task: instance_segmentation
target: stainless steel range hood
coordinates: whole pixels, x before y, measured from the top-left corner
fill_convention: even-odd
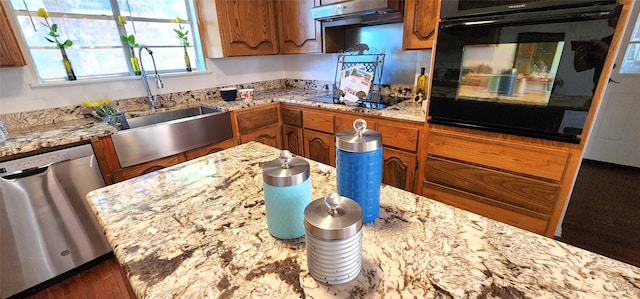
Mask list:
[[[348,0],[320,6],[312,8],[312,14],[314,19],[322,22],[323,27],[332,27],[356,25],[361,25],[365,26],[403,22],[404,1],[400,0]]]

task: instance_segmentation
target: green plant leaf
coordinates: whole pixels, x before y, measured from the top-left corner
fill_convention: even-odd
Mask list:
[[[73,42],[71,40],[67,40],[61,45],[64,47],[68,47],[72,46]]]
[[[48,41],[52,43],[55,43],[55,41],[54,41],[49,38],[45,36],[44,38]]]
[[[51,30],[54,32],[56,32],[58,28],[58,26],[55,22],[53,25],[52,23]]]

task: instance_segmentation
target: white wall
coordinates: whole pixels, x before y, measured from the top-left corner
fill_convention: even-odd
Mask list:
[[[0,68],[0,114],[27,111],[79,104],[87,97],[91,99],[106,97],[113,100],[147,95],[140,78],[120,78],[97,80],[79,80],[71,82],[61,82],[45,84],[38,84],[31,66],[16,68]],[[283,67],[284,56],[278,55],[271,56],[244,57],[207,60],[207,72],[193,73],[162,76],[164,85],[164,90],[156,91],[152,82],[152,93],[166,93],[242,83],[261,81],[285,78]]]
[[[207,59],[207,72],[199,72],[161,75],[164,85],[163,90],[156,90],[152,81],[150,85],[153,93],[166,93],[278,79],[287,78],[310,80],[334,81],[337,54],[305,54],[303,55],[277,55]],[[0,68],[0,114],[28,111],[80,104],[87,96],[89,99],[106,98],[113,100],[147,95],[139,77],[118,78],[95,80],[82,80],[40,84],[33,74],[33,67],[29,66],[14,68]],[[431,51],[416,51],[415,69],[405,71],[417,74],[420,67],[429,67]]]

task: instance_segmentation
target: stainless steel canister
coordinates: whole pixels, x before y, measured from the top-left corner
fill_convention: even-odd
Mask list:
[[[307,261],[310,274],[319,282],[331,285],[346,283],[357,277],[362,267],[362,210],[359,204],[349,198],[343,197],[336,193],[330,193],[323,198],[315,200],[304,209],[304,219]]]
[[[263,166],[263,186],[268,229],[272,236],[281,239],[291,239],[300,237],[305,234],[304,221],[304,209],[311,201],[311,189],[310,166],[306,160],[299,158],[293,158],[291,153],[287,149],[280,152],[279,158],[269,162]]]
[[[363,211],[363,222],[366,224],[371,222],[378,218],[380,206],[380,187],[382,180],[382,156],[383,152],[382,139],[382,135],[378,132],[374,130],[368,130],[366,121],[362,119],[356,119],[353,124],[354,129],[340,132],[336,134],[336,163],[337,191],[341,195],[354,200],[360,205]]]

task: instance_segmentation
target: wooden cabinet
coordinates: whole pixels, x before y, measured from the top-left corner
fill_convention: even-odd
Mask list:
[[[223,51],[225,57],[237,56],[260,55],[279,54],[279,45],[275,11],[275,0],[250,1],[216,0],[215,2]]]
[[[255,141],[275,147],[281,147],[282,142],[281,138],[281,134],[279,103],[275,103],[242,111],[232,112],[235,116],[240,143],[245,143]]]
[[[278,7],[277,14],[279,35],[280,49],[280,54],[318,53],[322,53],[322,40],[321,23],[314,20],[310,9],[319,5],[319,0],[277,0]]]
[[[328,165],[335,166],[335,146],[334,123],[334,113],[315,109],[305,109],[303,112],[303,137],[305,157]]]
[[[427,143],[427,153],[424,170],[423,195],[536,233],[552,236],[559,216],[558,211],[563,206],[558,203],[566,170],[571,160],[571,154],[569,150],[558,147],[512,140],[508,137],[500,138],[500,134],[470,132],[460,129],[451,129],[441,126],[431,125]]]
[[[132,166],[120,169],[113,171],[113,182],[115,183],[139,176],[144,174],[149,173],[187,161],[185,154],[181,152],[181,154],[174,155],[167,157]]]
[[[219,142],[177,154],[128,167],[121,168],[110,136],[98,138],[92,141],[92,145],[105,182],[108,184],[116,183],[122,181],[155,171],[210,154],[220,150],[236,146],[237,142],[236,138],[232,138]]]
[[[268,126],[246,134],[240,136],[240,143],[242,144],[247,143],[253,141],[259,142],[273,147],[280,148],[282,143],[281,138],[280,126],[276,124],[274,125]]]
[[[301,156],[305,155],[303,143],[302,116],[302,110],[300,109],[282,104],[281,108],[282,126],[283,149],[286,149],[295,154]]]
[[[198,148],[185,152],[186,158],[188,160],[196,159],[225,149],[238,145],[236,138],[232,138],[227,140]]]
[[[397,187],[409,191],[414,191],[415,172],[418,166],[417,154],[418,146],[422,124],[397,121],[379,120],[377,126],[377,130],[382,134],[383,150],[383,183]]]
[[[306,53],[322,53],[322,36],[320,22],[314,20],[311,14],[311,8],[318,4],[318,0],[278,0],[248,1],[216,0],[215,2],[204,0],[196,0],[195,3],[198,26],[204,54],[208,58],[214,58],[240,56]]]
[[[439,19],[439,12],[440,0],[405,0],[405,11],[403,35],[403,50],[424,49],[431,49],[434,45]]]
[[[417,158],[416,154],[409,153],[404,151],[395,149],[390,147],[383,147],[383,173],[382,182],[395,187],[409,191],[414,191],[414,183],[415,173],[417,166]]]
[[[0,2],[0,67],[16,67],[25,66],[26,63],[20,49],[19,44],[14,33],[11,28],[6,9],[10,8],[4,6],[9,4],[1,1]]]
[[[332,166],[335,166],[335,138],[333,134],[304,129],[304,143],[305,157],[324,164]]]

